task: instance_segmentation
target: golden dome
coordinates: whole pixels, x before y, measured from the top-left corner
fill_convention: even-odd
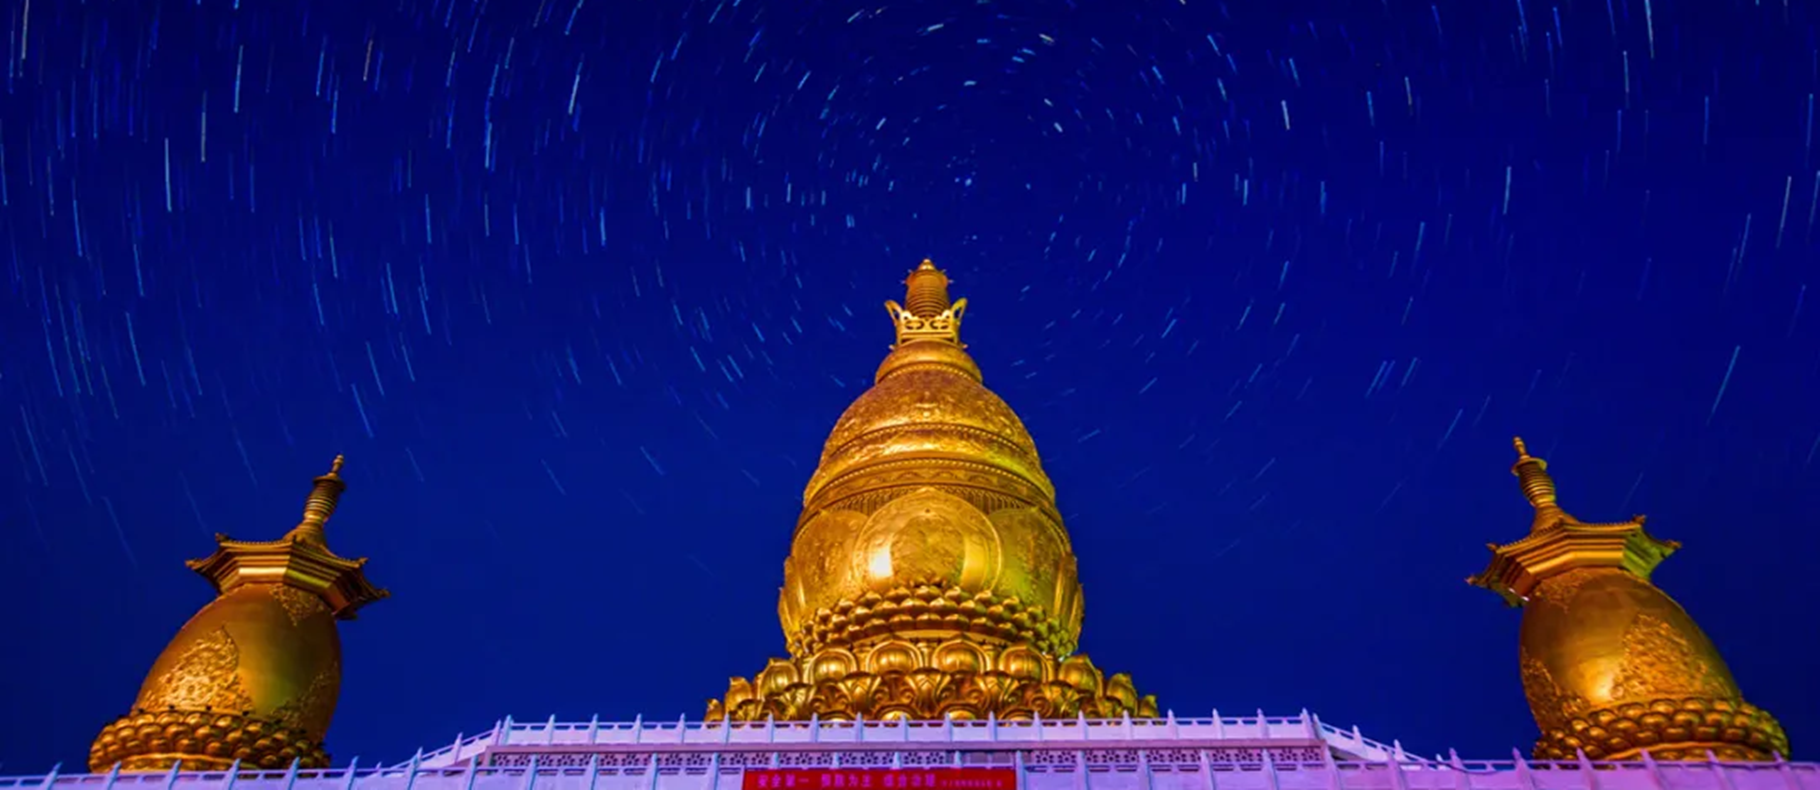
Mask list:
[[[1084,656],[1073,654],[1082,622],[1083,601],[1074,554],[1033,441],[1015,411],[983,385],[980,370],[958,337],[966,300],[949,302],[947,276],[926,260],[907,278],[905,306],[886,302],[898,339],[876,373],[874,386],[848,407],[831,432],[807,487],[780,593],[779,616],[793,660],[774,660],[755,682],[735,677],[723,702],[710,703],[711,718],[986,717],[1155,715],[1155,699],[1139,696],[1126,675],[1105,676]]]
[[[317,478],[300,524],[278,541],[237,541],[217,535],[218,550],[210,557],[187,563],[216,587],[219,595],[185,624],[153,664],[130,713],[105,726],[91,747],[89,768],[100,773],[117,765],[129,771],[166,769],[177,763],[198,770],[222,770],[237,762],[251,768],[328,767],[322,743],[337,704],[341,672],[341,651],[336,619],[352,619],[357,609],[387,595],[369,584],[362,573],[365,560],[339,558],[326,546],[323,529],[345,485],[338,473],[343,459],[337,457],[329,474]]]
[[[981,384],[976,365],[966,372],[973,362],[959,347],[919,343],[897,347],[887,358],[875,385],[851,404],[838,421],[826,443],[818,467],[804,491],[805,513],[815,509],[816,495],[832,482],[877,464],[924,459],[944,459],[980,462],[1041,491],[1042,501],[1054,501],[1053,486],[1042,469],[1034,443],[1018,416],[1002,399]]]
[[[1680,546],[1647,533],[1642,515],[1618,524],[1588,524],[1561,508],[1545,461],[1530,455],[1521,439],[1514,440],[1518,459],[1512,470],[1535,511],[1530,534],[1510,544],[1491,546],[1495,557],[1485,571],[1467,581],[1501,594],[1510,604],[1524,607],[1519,640],[1519,662],[1525,694],[1542,736],[1534,749],[1538,758],[1566,760],[1581,752],[1594,759],[1632,760],[1644,749],[1657,759],[1706,760],[1709,752],[1726,760],[1769,760],[1789,749],[1786,735],[1773,717],[1745,701],[1719,651],[1682,607],[1649,581],[1653,569]]]

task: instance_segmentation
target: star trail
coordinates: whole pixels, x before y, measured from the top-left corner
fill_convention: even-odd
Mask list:
[[[1811,659],[1820,514],[1820,322],[1805,305],[1820,274],[1820,159],[1815,150],[1820,8],[1813,0],[1493,0],[1488,3],[922,0],[893,4],[759,0],[6,0],[0,130],[1,585],[12,614],[0,683],[0,772],[79,764],[97,729],[127,709],[157,650],[211,592],[180,561],[209,553],[213,533],[273,540],[295,524],[311,480],[342,452],[349,487],[328,539],[395,595],[343,628],[346,677],[330,751],[393,760],[509,715],[675,719],[782,649],[774,595],[807,478],[840,411],[865,389],[893,334],[881,305],[920,258],[935,258],[971,304],[962,333],[992,386],[1031,427],[1073,538],[1089,602],[1082,648],[1182,715],[1305,709],[1427,755],[1451,748],[1497,758],[1534,739],[1515,664],[1517,615],[1461,581],[1531,519],[1510,470],[1513,433],[1550,461],[1569,511],[1600,522],[1648,512],[1654,533],[1687,544],[1655,577],[1713,635],[1750,700],[1780,716],[1799,755],[1820,737]]]

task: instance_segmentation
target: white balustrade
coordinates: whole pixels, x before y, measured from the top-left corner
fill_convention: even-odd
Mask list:
[[[1213,762],[1202,755],[1193,762],[1161,761],[1140,751],[1130,763],[1089,762],[1084,758],[1041,765],[1016,760],[1005,767],[1015,770],[1022,790],[1213,790],[1820,790],[1820,765],[1805,763],[1660,762],[1648,759],[1624,762],[1477,761],[1454,758],[1444,762],[1354,761],[1327,759],[1316,762],[1279,761],[1268,756],[1257,762]],[[84,774],[49,773],[37,776],[0,777],[0,790],[736,790],[740,785],[744,769],[728,766],[713,751],[704,760],[666,768],[653,759],[639,764],[605,767],[597,754],[583,766],[540,766],[535,758],[529,766],[497,768],[479,766],[477,759],[447,767],[426,767],[420,759],[395,767],[262,771],[169,772]],[[901,764],[902,753],[895,753],[892,764]]]
[[[570,747],[638,745],[659,748],[669,744],[680,745],[806,743],[839,744],[855,743],[984,744],[1035,742],[1096,742],[1169,741],[1173,742],[1321,740],[1351,756],[1373,760],[1396,756],[1402,760],[1414,760],[1395,745],[1387,745],[1362,737],[1355,728],[1349,731],[1331,727],[1305,711],[1295,716],[1220,716],[1218,711],[1206,718],[1112,719],[1073,718],[1025,721],[971,720],[901,721],[701,721],[647,722],[641,717],[631,722],[602,722],[597,717],[585,722],[560,722],[553,718],[526,723],[507,718],[486,732],[423,755],[423,765],[434,767],[454,765],[491,747]]]
[[[1413,757],[1394,742],[1387,745],[1323,723],[1307,711],[1290,717],[1220,715],[1203,718],[1117,719],[877,721],[705,721],[559,722],[553,717],[533,723],[504,719],[489,730],[393,766],[278,771],[120,772],[0,777],[0,790],[738,790],[745,768],[808,767],[849,769],[995,765],[1016,770],[1019,790],[1820,790],[1820,763],[1659,762],[1649,757],[1623,762],[1509,760],[1491,761]]]

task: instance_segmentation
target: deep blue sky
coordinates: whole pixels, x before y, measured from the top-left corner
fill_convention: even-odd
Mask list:
[[[1514,432],[1551,461],[1570,511],[1602,521],[1646,511],[1657,534],[1687,544],[1656,576],[1720,644],[1749,698],[1783,717],[1800,756],[1820,744],[1813,559],[1820,550],[1820,230],[1816,225],[1815,0],[1502,0],[1493,3],[907,2],[465,0],[336,2],[6,0],[0,166],[1,595],[9,602],[0,680],[0,761],[8,773],[79,764],[97,728],[127,709],[150,661],[210,591],[180,561],[210,552],[212,533],[270,539],[294,524],[311,477],[344,452],[350,484],[330,540],[396,594],[345,626],[346,680],[330,747],[336,758],[398,759],[510,716],[675,719],[782,652],[774,599],[801,493],[828,428],[868,381],[892,334],[880,305],[919,258],[935,257],[972,302],[965,333],[992,386],[1023,414],[1057,485],[1089,597],[1083,649],[1181,715],[1307,709],[1382,740],[1497,759],[1534,737],[1514,664],[1518,613],[1461,581],[1529,524],[1510,466]]]

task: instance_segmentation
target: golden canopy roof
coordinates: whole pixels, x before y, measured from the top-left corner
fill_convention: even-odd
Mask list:
[[[793,659],[772,661],[755,683],[735,677],[724,702],[710,702],[710,717],[755,718],[956,717],[1155,714],[1154,699],[1139,697],[1126,676],[1104,677],[1084,655],[1071,655],[1079,639],[1083,603],[1074,554],[1033,441],[1015,412],[982,384],[981,371],[958,336],[967,301],[950,301],[947,275],[925,259],[906,279],[906,303],[886,302],[898,340],[877,371],[874,386],[852,403],[834,427],[806,490],[779,599],[779,618]]]

